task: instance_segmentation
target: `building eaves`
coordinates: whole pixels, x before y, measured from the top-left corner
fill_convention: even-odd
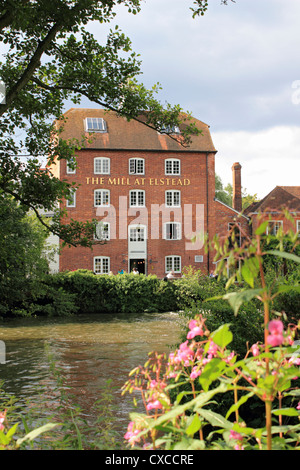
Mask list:
[[[223,205],[229,209],[233,212],[247,219],[248,221],[250,218],[248,216],[243,213],[236,210],[232,208],[232,207],[221,201],[216,198],[214,198],[214,202],[215,201]]]

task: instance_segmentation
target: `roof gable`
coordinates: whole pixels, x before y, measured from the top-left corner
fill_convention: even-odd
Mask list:
[[[277,186],[266,196],[260,201],[256,203],[251,204],[244,212],[249,215],[252,213],[263,212],[282,212],[282,210],[288,210],[291,212],[300,212],[300,187],[295,187]]]

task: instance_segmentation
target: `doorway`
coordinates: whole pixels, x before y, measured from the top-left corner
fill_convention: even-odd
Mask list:
[[[133,268],[135,268],[138,270],[139,274],[145,274],[145,259],[130,259],[129,262],[129,272],[132,272]]]

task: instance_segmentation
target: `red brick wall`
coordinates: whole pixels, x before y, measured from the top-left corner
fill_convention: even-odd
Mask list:
[[[224,204],[216,200],[215,203],[216,230],[216,233],[219,237],[221,243],[225,241],[228,237],[230,233],[230,228],[229,224],[238,224],[240,228],[241,240],[246,236],[250,235],[249,219],[243,216]]]
[[[267,212],[267,213],[262,214],[258,215],[257,214],[251,215],[252,227],[253,234],[258,227],[258,226],[262,224],[265,220],[276,221],[282,221],[283,232],[286,233],[291,230],[291,231],[296,232],[297,228],[297,220],[300,220],[300,216],[299,213],[293,216],[291,213],[291,215],[292,219],[286,218],[285,213],[273,213],[271,214]]]
[[[147,248],[148,258],[148,266],[147,273],[165,277],[165,255],[176,255],[181,256],[182,267],[190,265],[207,272],[208,266],[208,259],[203,248],[186,250],[186,242],[190,242],[184,238],[187,226],[184,218],[187,204],[193,205],[193,232],[197,229],[195,220],[196,210],[196,204],[204,206],[204,230],[209,232],[212,237],[215,230],[215,208],[214,195],[215,189],[214,154],[210,154],[191,152],[165,152],[153,151],[149,152],[110,150],[106,151],[90,150],[84,150],[79,152],[77,160],[78,166],[75,174],[67,175],[66,170],[66,161],[61,161],[61,177],[80,184],[76,194],[76,208],[68,208],[69,217],[82,221],[90,220],[94,218],[103,218],[97,216],[97,210],[94,206],[94,189],[110,189],[110,204],[116,209],[116,240],[111,240],[104,244],[94,246],[92,251],[86,248],[64,248],[60,257],[60,270],[71,270],[79,268],[93,269],[93,256],[110,256],[110,269],[116,274],[120,269],[128,270],[128,239],[120,239],[119,214],[119,196],[127,196],[127,207],[129,203],[129,189],[145,189],[146,203],[148,211],[148,244]],[[182,225],[182,240],[162,240],[162,217],[160,213],[159,222],[152,220],[152,228],[159,224],[159,239],[151,239],[151,204],[163,205],[165,201],[165,189],[180,189],[181,193]],[[110,175],[94,175],[94,157],[110,157]],[[166,176],[164,163],[166,158],[176,158],[181,160],[181,176]],[[145,175],[129,175],[128,167],[129,158],[145,158]],[[139,217],[139,209],[135,208],[136,214],[127,217],[128,224]],[[120,178],[118,185],[108,184],[108,178]],[[203,263],[195,263],[195,255],[203,255]],[[141,185],[134,184],[138,179]],[[209,259],[210,267],[213,259]]]

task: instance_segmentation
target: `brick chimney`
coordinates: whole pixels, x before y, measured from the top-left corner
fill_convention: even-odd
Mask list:
[[[242,196],[241,175],[241,167],[240,163],[236,162],[237,163],[234,163],[232,167],[233,189],[233,202],[232,200],[233,207],[236,211],[241,212],[242,210]]]

